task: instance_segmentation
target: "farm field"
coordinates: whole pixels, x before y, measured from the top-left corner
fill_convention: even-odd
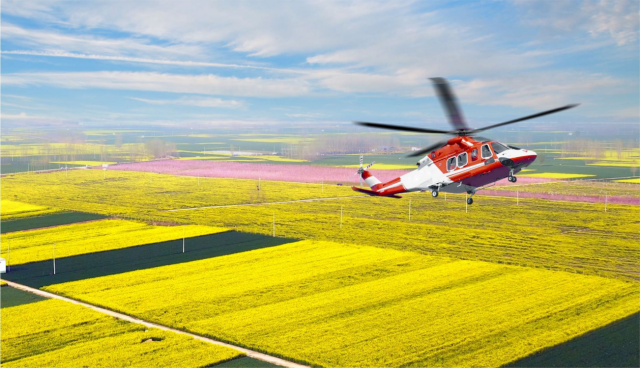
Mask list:
[[[272,234],[274,215],[276,235],[302,239],[316,239],[361,244],[368,244],[435,255],[452,256],[458,258],[550,268],[572,272],[586,273],[639,280],[640,276],[640,244],[636,241],[640,235],[638,206],[610,205],[605,213],[603,204],[556,202],[534,199],[521,199],[516,206],[516,198],[488,197],[477,196],[475,203],[466,210],[465,197],[448,195],[446,199],[414,194],[399,200],[383,198],[348,198],[337,200],[241,207],[214,208],[160,213],[155,214],[171,220],[236,228],[242,231],[266,234]],[[409,222],[409,203],[411,199],[411,219]]]
[[[56,259],[75,255],[129,247],[187,237],[192,237],[228,231],[227,229],[194,225],[179,226],[154,226],[139,222],[120,220],[101,220],[87,223],[65,225],[49,228],[2,234],[2,254],[10,254],[9,264],[13,266],[33,262],[52,259],[54,251]]]
[[[448,195],[435,199],[421,193],[411,194],[399,200],[367,197],[332,199],[321,201],[250,206],[207,208],[185,211],[165,212],[170,209],[329,197],[348,197],[354,194],[349,188],[317,185],[262,181],[259,195],[254,181],[231,179],[209,179],[197,187],[196,178],[123,172],[107,172],[114,180],[104,181],[99,171],[78,171],[67,179],[58,173],[34,176],[18,175],[2,179],[3,196],[42,205],[56,205],[69,210],[90,211],[168,223],[196,224],[234,229],[247,232],[272,235],[274,215],[276,236],[303,239],[317,239],[411,250],[423,253],[492,262],[507,263],[635,279],[639,279],[640,256],[638,206],[609,204],[605,213],[603,203],[558,202],[527,198],[491,197],[476,195],[474,204],[465,211],[464,196]],[[611,193],[630,194],[635,184],[621,183],[606,183]],[[521,186],[529,191],[556,185],[547,191],[561,190],[561,183]],[[572,182],[564,188],[570,193],[577,190],[579,183]],[[411,200],[411,221],[409,221],[409,200]],[[121,200],[116,203],[111,200],[115,195]],[[340,229],[340,210],[344,221]]]
[[[99,367],[201,367],[211,365],[238,357],[244,354],[231,349],[198,341],[190,337],[154,329],[119,320],[71,303],[57,300],[43,300],[0,309],[2,325],[1,343],[3,366],[8,367],[80,367],[84,366]]]
[[[314,365],[328,366],[499,366],[517,360],[543,348],[558,344],[637,312],[640,293],[636,283],[591,276],[430,256],[379,248],[312,241],[300,242],[186,263],[48,286],[44,289],[159,323],[214,337]]]
[[[67,210],[142,218],[150,213],[164,210],[205,206],[287,201],[314,198],[326,198],[358,195],[349,188],[331,185],[293,183],[251,180],[235,180],[189,177],[134,172],[91,170],[77,170],[69,173],[68,178],[64,173],[58,172],[41,175],[16,175],[4,178],[1,183],[4,198],[13,200],[18,198],[39,204],[48,203]],[[113,200],[116,193],[118,200]]]
[[[636,313],[628,317],[564,343],[550,348],[533,355],[507,365],[507,367],[550,367],[559,366],[558,362],[562,362],[563,367],[640,367],[640,353],[638,349],[640,345],[640,313]]]
[[[103,251],[96,253],[89,253],[72,256],[56,260],[56,274],[52,275],[52,260],[29,263],[12,267],[9,273],[2,275],[8,280],[36,288],[48,285],[97,277],[186,262],[242,252],[289,243],[296,240],[232,231],[185,239],[185,250],[183,254],[182,239]]]
[[[0,216],[3,221],[13,220],[27,217],[40,216],[59,212],[60,210],[53,208],[25,203],[2,199],[0,203]]]
[[[52,226],[64,225],[73,223],[91,221],[105,218],[106,216],[97,214],[78,212],[55,212],[50,214],[45,214],[41,216],[22,218],[10,221],[3,221],[0,229],[1,233],[5,233],[19,231],[34,229]]]

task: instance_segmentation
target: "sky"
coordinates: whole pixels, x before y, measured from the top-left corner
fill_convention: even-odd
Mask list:
[[[443,77],[450,81],[471,127],[480,127],[578,102],[580,107],[539,119],[545,124],[638,124],[640,112],[639,71],[640,67],[639,4],[637,0],[548,1],[544,0],[462,1],[185,1],[41,1],[3,0],[1,11],[2,122],[24,125],[46,122],[133,126],[143,124],[175,124],[187,127],[241,124],[349,124],[354,120],[441,128],[447,122],[428,78]]]

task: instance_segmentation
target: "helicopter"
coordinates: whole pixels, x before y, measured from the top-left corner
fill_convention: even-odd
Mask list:
[[[353,186],[352,190],[374,196],[380,196],[394,198],[403,198],[398,194],[412,192],[431,192],[432,197],[438,197],[439,192],[468,194],[467,201],[469,205],[473,203],[473,197],[478,191],[494,185],[497,181],[507,178],[509,182],[515,183],[518,179],[515,175],[535,161],[537,155],[534,151],[521,148],[478,136],[475,134],[491,129],[559,112],[578,106],[580,104],[572,104],[516,119],[475,129],[468,127],[455,96],[446,78],[431,78],[437,95],[453,129],[449,130],[441,130],[356,121],[355,124],[368,127],[409,132],[454,135],[450,139],[441,141],[412,153],[405,157],[425,156],[417,162],[417,169],[390,181],[383,183],[370,173],[369,169],[375,162],[363,167],[363,156],[360,157],[360,166],[356,174],[369,186],[371,190]]]

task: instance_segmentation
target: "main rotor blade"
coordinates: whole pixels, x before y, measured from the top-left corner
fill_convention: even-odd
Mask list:
[[[428,153],[432,151],[440,148],[447,144],[448,141],[440,141],[436,143],[421,150],[413,152],[410,154],[405,157],[411,157],[420,156]]]
[[[457,100],[446,79],[442,78],[431,78],[438,97],[442,106],[446,111],[451,125],[456,129],[469,129],[462,114],[462,112],[458,105]]]
[[[414,127],[400,126],[384,124],[369,122],[362,122],[356,121],[355,124],[369,127],[394,130],[414,132],[422,133],[445,134],[456,134],[456,132],[439,130],[431,129],[418,128]]]
[[[488,126],[482,128],[471,130],[470,135],[483,131],[510,124],[543,116],[555,113],[575,107],[580,104],[571,104],[566,106],[543,112],[536,114],[505,122]]]

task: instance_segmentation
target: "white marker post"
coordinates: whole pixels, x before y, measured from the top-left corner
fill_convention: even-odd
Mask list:
[[[321,183],[322,187],[322,193],[324,193],[324,189],[323,180],[322,181],[322,185]]]
[[[410,198],[409,205],[409,211],[408,218],[410,222],[411,220],[411,200]]]
[[[56,272],[55,255],[55,243],[53,243],[53,273],[55,276]]]

